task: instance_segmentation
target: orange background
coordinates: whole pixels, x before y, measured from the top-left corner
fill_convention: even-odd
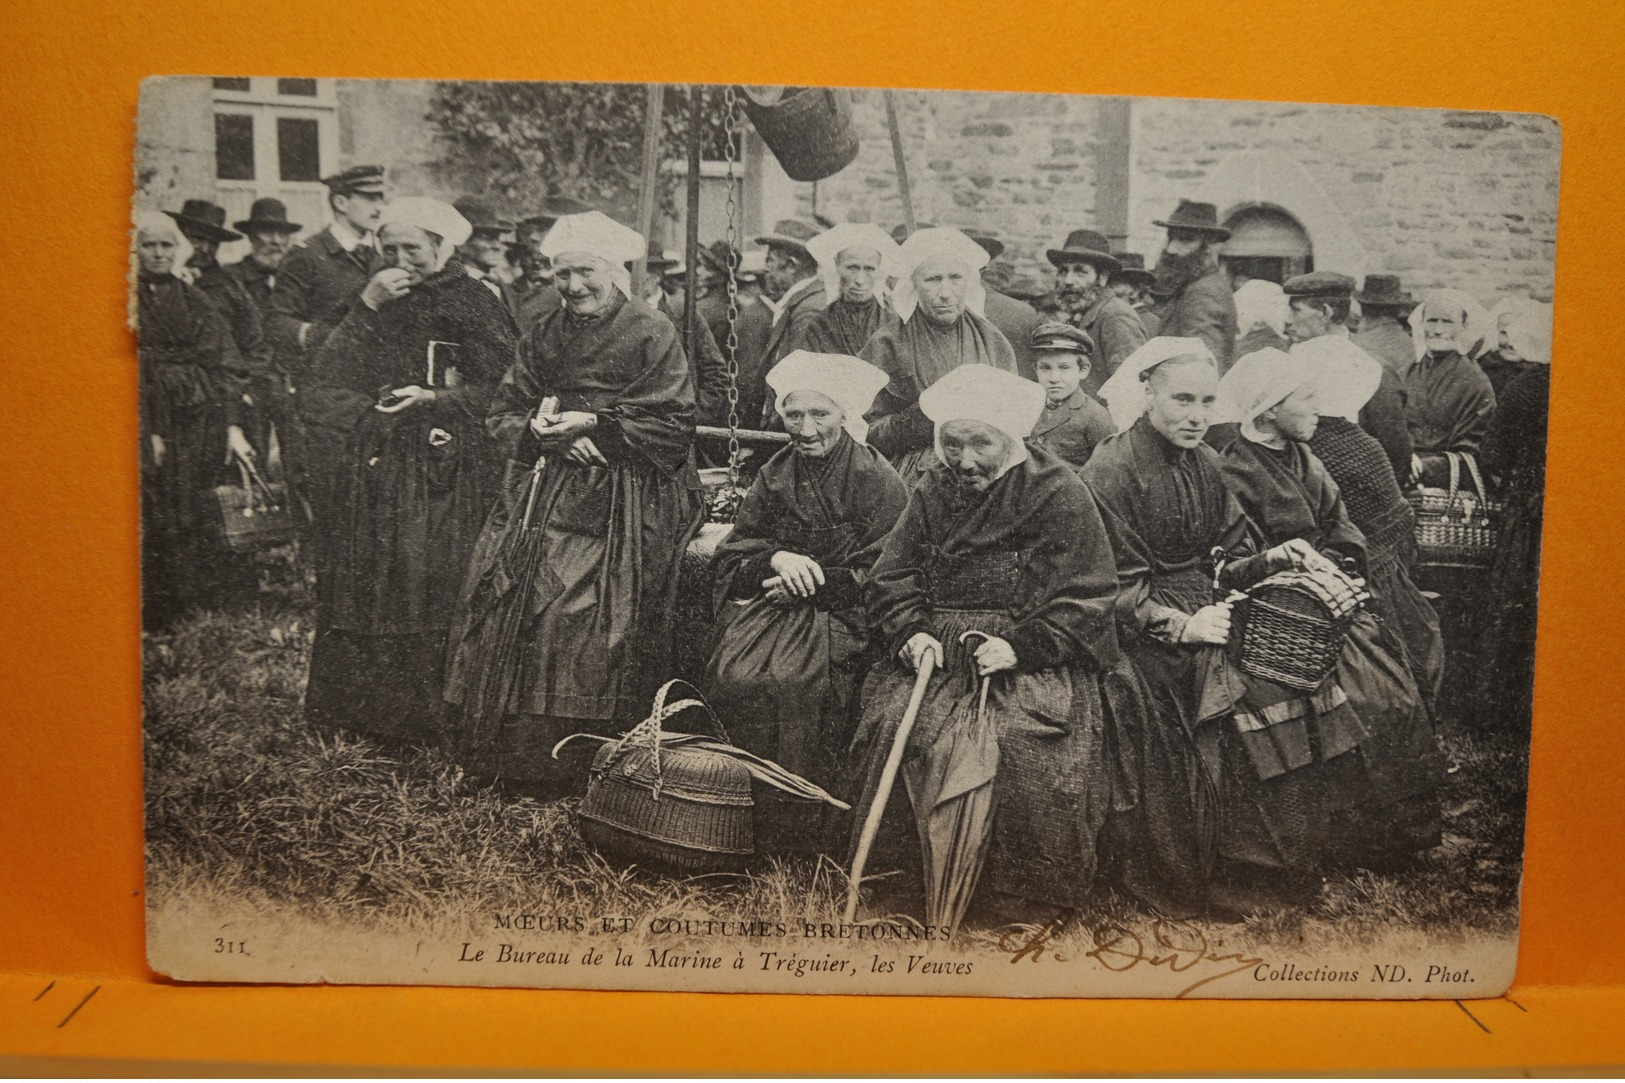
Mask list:
[[[0,972],[45,977],[0,981],[0,1000],[72,1007],[69,989],[106,988],[69,1030],[0,1010],[0,1052],[377,1064],[543,1065],[876,1071],[1164,1070],[1625,1061],[1625,1027],[1584,1028],[1587,1011],[1625,1019],[1619,994],[1543,989],[1621,982],[1625,943],[1616,926],[1625,896],[1625,738],[1616,683],[1625,672],[1616,584],[1621,581],[1617,422],[1625,397],[1617,333],[1622,150],[1618,95],[1625,20],[1617,0],[1517,6],[1450,0],[1213,3],[1203,0],[958,4],[863,0],[546,4],[534,0],[164,3],[147,0],[23,0],[9,5],[0,44],[4,165],[0,170],[0,467],[6,510],[0,541],[5,687],[0,752]],[[233,74],[810,83],[1295,100],[1543,112],[1563,122],[1564,148],[1546,550],[1520,974],[1525,1044],[1400,1040],[1467,1025],[1453,1005],[1094,1005],[443,991],[174,989],[148,984],[143,952],[135,457],[135,369],[123,298],[137,86],[146,74]],[[165,1019],[214,1024],[212,1041]],[[50,977],[62,988],[28,1002]]]

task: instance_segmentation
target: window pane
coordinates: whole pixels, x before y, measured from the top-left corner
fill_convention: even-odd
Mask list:
[[[316,97],[317,93],[317,84],[315,79],[277,79],[278,94],[284,95]]]
[[[255,176],[253,117],[245,115],[215,114],[215,125],[217,178],[223,180],[253,180]]]
[[[212,79],[213,89],[223,91],[246,92],[251,90],[250,79],[246,77],[226,77]]]
[[[315,119],[282,117],[277,120],[280,178],[284,181],[316,181],[320,179],[318,123]]]

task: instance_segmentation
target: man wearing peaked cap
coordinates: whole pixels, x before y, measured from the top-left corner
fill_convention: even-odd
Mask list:
[[[1167,230],[1167,241],[1156,268],[1157,286],[1170,296],[1158,333],[1164,337],[1200,337],[1218,362],[1221,374],[1229,368],[1238,332],[1236,312],[1230,280],[1218,262],[1217,246],[1230,237],[1230,230],[1218,224],[1215,204],[1182,200],[1170,218],[1152,223]]]
[[[1110,415],[1101,403],[1082,388],[1090,372],[1095,345],[1086,332],[1060,321],[1041,323],[1031,336],[1030,345],[1039,383],[1046,392],[1045,410],[1033,430],[1028,442],[1048,449],[1078,470],[1084,466],[1098,443],[1116,431]]]
[[[1387,365],[1402,380],[1415,359],[1411,330],[1402,322],[1415,305],[1415,298],[1402,288],[1399,276],[1388,274],[1371,274],[1366,276],[1363,288],[1353,296],[1360,307],[1359,330],[1352,335],[1355,343]]]
[[[1048,451],[1023,443],[1045,406],[1043,389],[1011,372],[969,363],[950,372],[920,395],[920,407],[935,428],[936,464],[926,472],[874,566],[869,589],[869,621],[886,654],[865,684],[862,716],[853,747],[863,771],[852,823],[861,828],[919,668],[929,656],[940,672],[929,681],[903,762],[904,788],[927,868],[943,870],[947,884],[927,885],[924,919],[931,926],[955,928],[970,902],[996,920],[1025,920],[1041,907],[1077,906],[1093,885],[1097,835],[1108,804],[1102,676],[1119,662],[1111,616],[1117,587],[1111,551],[1097,507],[1071,468]],[[956,717],[981,721],[953,738],[948,723]],[[1054,722],[1034,728],[1034,716]]]
[[[1328,336],[1349,340],[1350,335],[1346,325],[1356,284],[1352,277],[1331,271],[1318,271],[1288,278],[1281,286],[1289,301],[1290,315],[1285,332],[1294,344],[1304,343]],[[1406,389],[1401,377],[1386,365],[1381,365],[1382,379],[1376,391],[1361,410],[1357,419],[1360,427],[1377,439],[1402,485],[1408,478],[1414,445],[1406,419]]]
[[[1109,240],[1095,230],[1078,229],[1070,233],[1061,247],[1047,250],[1047,257],[1056,268],[1056,296],[1067,322],[1085,331],[1097,346],[1096,362],[1085,384],[1086,390],[1094,394],[1122,361],[1146,341],[1145,328],[1131,306],[1108,289],[1109,276],[1121,269],[1121,263],[1110,251]]]

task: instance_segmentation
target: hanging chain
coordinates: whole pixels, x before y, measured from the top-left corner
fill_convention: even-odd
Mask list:
[[[726,281],[728,329],[724,348],[728,386],[728,426],[729,432],[728,475],[734,501],[739,499],[741,450],[739,436],[739,399],[738,328],[739,304],[737,276],[742,254],[738,245],[736,160],[738,156],[736,137],[739,121],[739,104],[735,86],[728,84],[724,91],[726,144],[725,151],[727,193],[726,204],[726,239],[728,264]]]

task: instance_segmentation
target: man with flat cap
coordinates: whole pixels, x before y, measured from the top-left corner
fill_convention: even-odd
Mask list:
[[[1354,343],[1381,361],[1402,380],[1415,359],[1413,338],[1410,330],[1401,322],[1415,306],[1415,298],[1402,288],[1399,276],[1387,274],[1370,274],[1365,277],[1364,287],[1352,296],[1360,305],[1361,317],[1358,331],[1352,335]]]
[[[289,253],[282,263],[265,328],[280,367],[289,375],[295,396],[319,347],[359,300],[362,289],[385,264],[373,237],[385,203],[384,167],[364,164],[323,179],[334,221]],[[328,513],[323,496],[335,491],[345,435],[306,425],[306,489],[313,517],[320,527]]]
[[[778,221],[770,234],[755,239],[767,249],[767,266],[764,278],[764,292],[774,305],[774,320],[762,364],[768,369],[797,349],[804,348],[809,327],[830,301],[818,272],[818,263],[806,244],[823,231],[815,225],[792,219]]]
[[[1146,268],[1143,254],[1122,252],[1115,254],[1120,268],[1109,277],[1109,286],[1113,293],[1130,305],[1138,316],[1148,338],[1160,335],[1161,319],[1152,309],[1152,291],[1156,281],[1156,275]]]
[[[1346,325],[1355,288],[1355,280],[1349,276],[1326,270],[1291,277],[1281,286],[1290,304],[1290,314],[1286,329],[1287,336],[1295,344],[1326,336],[1350,339]],[[1404,487],[1409,478],[1411,458],[1414,448],[1406,417],[1406,390],[1400,378],[1388,364],[1382,364],[1380,385],[1358,413],[1357,423],[1381,444],[1400,484]]]
[[[1018,373],[1029,380],[1035,377],[1034,358],[1030,345],[1032,334],[1045,319],[1030,304],[1004,291],[1008,278],[995,269],[995,264],[1007,246],[992,234],[970,230],[967,235],[988,252],[989,262],[981,273],[986,295],[984,313],[988,321],[1001,331],[1010,342],[1015,353]]]
[[[1236,311],[1230,279],[1219,263],[1216,247],[1230,237],[1230,231],[1218,224],[1215,205],[1182,199],[1172,216],[1152,223],[1167,230],[1167,240],[1155,271],[1158,288],[1170,295],[1159,332],[1160,336],[1200,338],[1217,361],[1220,375],[1229,369],[1238,332]]]
[[[1107,287],[1110,276],[1122,268],[1119,260],[1111,254],[1109,241],[1096,230],[1078,229],[1069,233],[1061,248],[1047,250],[1047,257],[1057,269],[1055,291],[1066,322],[1084,331],[1096,345],[1095,363],[1083,387],[1093,395],[1124,359],[1147,341],[1144,326],[1132,308]]]

